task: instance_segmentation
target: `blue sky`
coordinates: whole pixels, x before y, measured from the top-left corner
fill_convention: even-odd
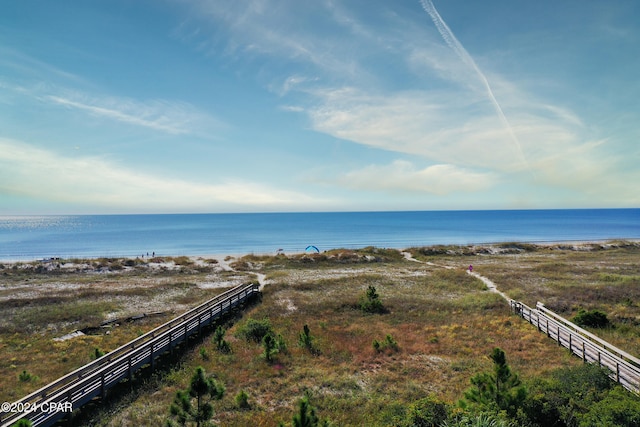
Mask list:
[[[502,0],[470,1],[294,0],[159,0],[59,1],[31,0],[4,3],[0,15],[0,214],[409,210],[640,207],[640,3],[634,0],[590,1],[581,0],[521,2]]]

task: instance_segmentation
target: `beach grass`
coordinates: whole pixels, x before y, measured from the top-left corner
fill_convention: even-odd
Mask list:
[[[289,424],[298,400],[308,391],[320,417],[339,425],[394,425],[403,416],[408,404],[431,395],[448,402],[458,401],[473,375],[492,368],[488,355],[495,346],[504,350],[513,369],[524,379],[547,375],[559,367],[577,366],[583,363],[510,311],[507,302],[465,271],[470,263],[478,273],[494,281],[501,291],[532,306],[538,301],[567,318],[582,308],[604,310],[614,327],[594,332],[634,355],[640,354],[638,274],[637,262],[640,246],[624,242],[595,248],[510,243],[492,247],[454,246],[409,249],[412,256],[421,262],[408,261],[399,251],[371,248],[361,250],[339,249],[319,254],[301,254],[286,256],[250,256],[229,260],[236,272],[225,272],[212,262],[163,262],[180,268],[151,269],[114,260],[124,269],[101,275],[83,269],[46,275],[22,267],[2,276],[2,314],[12,317],[0,329],[0,398],[13,401],[91,360],[95,347],[107,352],[224,289],[200,287],[201,283],[251,281],[257,273],[265,274],[268,281],[261,301],[224,325],[231,353],[219,352],[209,336],[185,353],[180,362],[164,373],[147,379],[139,388],[102,410],[96,409],[94,426],[163,425],[175,392],[185,388],[196,366],[201,366],[227,387],[226,397],[214,404],[217,424],[228,426],[260,425],[275,426],[281,421]],[[236,333],[250,319],[268,319],[274,332],[287,343],[287,350],[276,354],[273,363],[265,361],[261,344],[245,340]],[[81,326],[136,313],[136,309],[154,310],[164,306],[164,314],[134,322],[126,322],[103,333],[57,342],[52,339]],[[365,313],[358,306],[369,286],[375,287],[385,310],[381,314]],[[306,323],[314,340],[315,354],[296,344]],[[398,345],[378,352],[372,342],[384,342],[388,336]],[[234,398],[242,390],[248,395],[248,408],[239,408]],[[22,370],[31,373],[36,379],[24,382],[18,378]]]

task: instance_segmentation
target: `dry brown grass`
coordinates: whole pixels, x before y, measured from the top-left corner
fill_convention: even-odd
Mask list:
[[[256,319],[269,318],[277,334],[282,334],[289,345],[289,354],[280,355],[272,366],[265,362],[259,346],[233,337],[237,324],[228,331],[233,354],[223,355],[216,352],[212,344],[204,343],[211,359],[202,361],[195,351],[180,371],[182,387],[195,366],[202,365],[227,385],[227,395],[217,407],[217,420],[222,425],[276,425],[280,421],[289,422],[297,400],[309,389],[319,413],[339,425],[388,425],[405,404],[433,393],[448,401],[455,401],[468,385],[471,375],[491,367],[487,354],[496,345],[506,351],[514,368],[524,376],[541,374],[540,358],[546,361],[548,369],[579,363],[530,326],[510,314],[506,302],[485,290],[483,284],[466,274],[463,268],[452,270],[399,261],[391,264],[352,264],[329,267],[314,264],[310,267],[269,275],[276,281],[265,288],[263,302],[244,315]],[[151,394],[144,395],[105,425],[119,425],[143,412],[148,415],[149,406],[157,406],[156,419],[162,419],[175,391],[175,384],[168,385],[161,382]],[[381,315],[365,314],[356,308],[358,299],[370,284],[375,286],[389,312]],[[305,322],[309,325],[321,354],[315,357],[295,344]],[[378,353],[371,347],[374,339],[382,340],[389,333],[399,344],[398,352]],[[249,394],[252,410],[240,410],[234,407],[233,398],[242,388]],[[296,310],[284,310],[282,301],[290,302]]]
[[[511,367],[525,379],[548,373],[555,368],[582,363],[530,325],[509,312],[507,304],[498,295],[488,292],[483,284],[464,272],[470,263],[482,275],[489,277],[506,293],[533,306],[538,299],[567,316],[578,306],[605,309],[617,326],[610,338],[620,344],[639,331],[631,319],[638,317],[638,247],[633,246],[594,251],[581,251],[553,248],[506,246],[497,251],[448,248],[414,253],[415,257],[438,266],[405,261],[398,253],[343,251],[293,257],[247,257],[234,264],[245,271],[245,278],[255,271],[266,274],[271,283],[265,288],[262,302],[244,313],[244,318],[229,328],[226,337],[234,351],[230,354],[219,353],[209,338],[188,353],[179,366],[165,376],[148,381],[140,390],[97,418],[96,424],[108,426],[162,425],[175,391],[185,388],[195,367],[200,365],[224,383],[228,391],[222,401],[215,402],[217,423],[227,426],[275,426],[280,420],[289,423],[297,401],[308,389],[320,416],[340,425],[392,425],[408,403],[432,394],[452,403],[458,399],[474,374],[492,367],[488,355],[495,346],[504,349]],[[54,343],[46,329],[34,335],[0,333],[0,381],[15,385],[8,400],[28,392],[32,384],[18,384],[17,374],[24,369],[40,377],[40,385],[86,361],[95,346],[107,351],[152,325],[127,324],[107,335]],[[198,302],[212,295],[194,286],[202,281],[227,280],[223,273],[170,273],[153,277],[154,285],[137,275],[109,279],[116,282],[129,281],[131,298],[155,298],[179,282],[184,296],[162,301]],[[288,353],[278,355],[276,363],[268,364],[261,356],[261,347],[234,336],[238,328],[247,318],[267,319],[288,344]],[[367,315],[356,307],[359,298],[370,284],[375,286],[388,313]],[[315,356],[296,344],[303,325],[308,324],[320,354]],[[372,346],[373,339],[383,340],[388,333],[397,341],[400,350],[377,353]],[[237,409],[233,397],[241,390],[248,392],[251,409]],[[636,354],[640,348],[634,345],[618,344],[624,349]],[[210,357],[204,361],[198,351],[203,346]],[[41,356],[29,355],[34,347]],[[126,292],[127,286],[113,293]]]
[[[229,277],[212,263],[209,268],[193,269],[194,263],[178,260],[184,264],[180,269],[153,269],[137,260],[100,259],[96,260],[76,260],[48,270],[39,263],[22,263],[0,269],[0,385],[0,398],[3,402],[16,400],[91,361],[96,347],[104,351],[112,350],[169,320],[177,314],[214,296],[225,289],[201,289],[196,284],[221,278],[228,282]],[[121,319],[141,314],[163,311],[164,315],[149,317],[132,323],[120,322],[117,327],[99,328],[100,324],[108,320]],[[54,338],[88,327],[96,328],[96,335],[89,335],[58,343]],[[38,379],[23,383],[17,378],[24,369]],[[128,270],[120,267],[126,264],[133,264]]]

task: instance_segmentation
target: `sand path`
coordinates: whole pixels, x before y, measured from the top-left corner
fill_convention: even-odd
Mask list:
[[[231,266],[228,261],[222,258],[217,258],[218,264],[222,269],[223,271],[236,272],[236,270],[232,267]],[[259,285],[260,285],[259,290],[262,291],[265,285],[269,284],[264,273],[253,272],[257,277]]]
[[[467,270],[467,274],[477,278],[482,281],[486,285],[488,290],[492,292],[494,292],[498,294],[502,297],[508,302],[512,300],[505,294],[499,290],[498,290],[496,285],[494,282],[487,278],[471,271]]]
[[[266,275],[261,273],[254,273],[257,275],[259,286],[260,284],[259,291],[262,291],[265,285],[268,283],[266,279]]]
[[[499,290],[494,282],[487,278],[471,271],[467,269],[467,274],[468,274],[482,281],[486,285],[488,290],[498,294],[508,302],[512,300],[508,296]],[[402,252],[402,254],[406,260],[413,262],[421,263],[426,264],[432,266],[444,268],[449,269],[453,269],[454,267],[443,265],[439,265],[434,263],[428,262],[424,262],[413,258],[409,252]]]

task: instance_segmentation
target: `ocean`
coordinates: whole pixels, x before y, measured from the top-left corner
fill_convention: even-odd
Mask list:
[[[336,248],[359,248],[369,246],[399,249],[440,244],[474,244],[518,241],[527,242],[597,241],[615,239],[640,240],[640,209],[578,209],[571,210],[418,211],[404,212],[266,213],[214,214],[86,215],[52,216],[0,216],[0,260],[33,260],[54,257],[66,258],[131,257],[152,254],[167,256],[178,255],[214,255],[273,254],[280,250],[286,253],[302,252],[311,244],[321,251]]]

